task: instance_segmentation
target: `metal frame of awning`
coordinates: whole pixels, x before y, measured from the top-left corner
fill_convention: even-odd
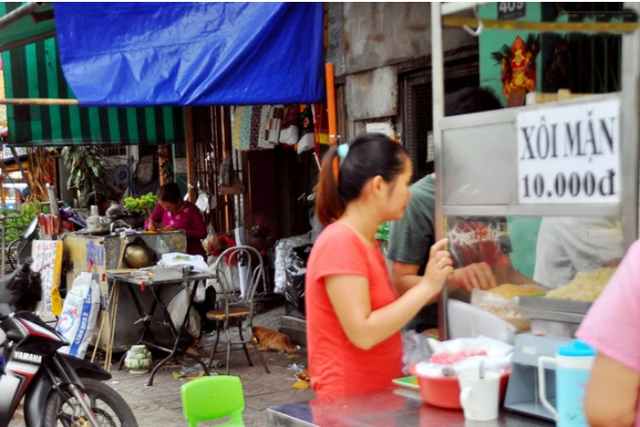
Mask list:
[[[15,10],[0,18],[0,30],[8,26],[24,17],[28,16],[44,5],[44,2],[31,2],[21,6]]]
[[[13,24],[30,15],[33,17],[38,14],[38,9],[42,8],[47,3],[43,2],[31,2],[23,5],[1,17],[0,18],[0,31],[4,31]],[[0,53],[25,46],[29,44],[38,42],[56,36],[56,32],[55,29],[26,37],[0,45]],[[34,23],[39,23],[45,20],[53,19],[53,11],[46,11],[41,14],[47,14],[46,18],[36,21],[34,17]]]

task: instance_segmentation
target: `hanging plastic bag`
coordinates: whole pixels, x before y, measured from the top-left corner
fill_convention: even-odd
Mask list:
[[[206,289],[207,285],[201,281],[197,283],[196,290],[195,289],[196,294],[194,298],[194,303],[203,303],[206,297]],[[188,286],[191,292],[193,292],[194,284],[192,283],[188,285]]]
[[[305,289],[306,267],[312,246],[310,244],[291,249],[285,260],[285,265],[287,281],[287,286],[285,294],[286,300],[291,304],[305,317]]]
[[[65,337],[71,344],[60,349],[59,351],[79,358],[83,358],[86,352],[88,346],[91,341],[100,308],[100,288],[97,282],[93,278],[93,274],[84,272],[77,276],[74,280],[72,289],[68,293],[65,299],[61,315],[56,326],[56,331]]]
[[[181,329],[189,304],[189,300],[190,296],[187,288],[182,290],[173,298],[168,307],[169,312],[173,323],[177,330]],[[200,316],[192,306],[187,320],[188,322],[186,329],[189,334],[195,338],[200,337],[201,321]]]
[[[290,251],[295,247],[297,247],[312,243],[312,238],[311,231],[303,235],[281,239],[276,243],[275,252],[276,257],[275,264],[275,292],[280,293],[285,293],[287,286],[287,275],[285,261]]]

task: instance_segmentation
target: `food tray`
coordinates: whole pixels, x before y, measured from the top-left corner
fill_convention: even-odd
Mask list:
[[[520,297],[520,305],[522,315],[531,319],[531,332],[538,334],[552,335],[572,338],[582,322],[592,303],[577,301],[535,297]]]
[[[592,304],[591,302],[587,302],[557,299],[542,297],[534,297],[522,296],[519,303],[522,310],[530,308],[537,311],[556,312],[565,313],[586,314],[590,308]]]

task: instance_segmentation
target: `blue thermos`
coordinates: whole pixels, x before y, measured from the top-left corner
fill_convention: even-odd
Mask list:
[[[595,350],[583,341],[577,340],[571,343],[559,346],[555,358],[547,357],[539,357],[538,362],[539,392],[542,403],[555,417],[557,427],[589,427],[584,412],[584,397],[595,355]],[[556,399],[557,409],[552,406],[546,398],[545,369],[546,364],[556,366]]]

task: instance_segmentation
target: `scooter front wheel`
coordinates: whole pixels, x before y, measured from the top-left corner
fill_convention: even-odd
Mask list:
[[[90,401],[92,409],[100,427],[138,427],[135,416],[127,403],[114,389],[103,383],[92,379],[82,378],[86,396]],[[65,402],[58,392],[53,390],[47,399],[44,412],[44,421],[43,426],[48,427],[62,426],[67,427],[83,427],[88,422],[79,406],[73,407],[73,402]]]

